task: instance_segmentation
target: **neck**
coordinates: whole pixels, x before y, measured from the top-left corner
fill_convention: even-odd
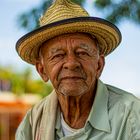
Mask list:
[[[59,94],[58,92],[58,98],[61,110],[63,114],[64,119],[70,127],[78,129],[79,128],[85,127],[84,126],[85,124],[90,112],[94,99],[95,96],[95,92],[89,92],[87,93],[86,93],[82,95],[74,97],[75,96],[66,96],[62,94]]]

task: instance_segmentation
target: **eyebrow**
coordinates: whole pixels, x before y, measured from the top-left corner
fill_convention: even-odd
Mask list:
[[[79,48],[81,48],[90,52],[92,51],[96,51],[96,49],[94,48],[90,48],[89,45],[82,43],[79,45]]]
[[[55,53],[59,51],[62,51],[62,49],[58,47],[59,48],[51,48],[50,53],[54,54]]]
[[[94,51],[95,52],[99,50],[96,48],[90,48],[89,45],[85,44],[86,43],[81,43],[79,48],[81,48],[90,52],[90,53]]]
[[[89,50],[89,46],[87,44],[81,43],[79,46],[84,49],[87,50]]]

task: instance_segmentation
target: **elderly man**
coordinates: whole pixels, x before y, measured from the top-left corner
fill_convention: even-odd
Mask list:
[[[30,110],[28,112],[19,127],[16,134],[16,140],[140,140],[140,101],[131,94],[112,86],[104,84],[99,78],[102,72],[105,63],[104,57],[113,51],[118,46],[121,41],[121,33],[117,27],[109,22],[103,19],[93,17],[89,17],[88,13],[83,8],[68,0],[56,0],[40,20],[41,27],[18,40],[16,49],[20,57],[25,61],[36,66],[37,71],[45,82],[50,80],[55,90],[47,97],[41,101]]]

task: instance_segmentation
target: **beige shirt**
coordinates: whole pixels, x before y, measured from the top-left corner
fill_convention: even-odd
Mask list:
[[[97,90],[95,99],[90,113],[84,128],[79,132],[70,136],[64,136],[61,128],[60,117],[60,112],[58,109],[57,111],[55,127],[53,131],[54,131],[55,137],[54,139],[65,140],[140,140],[140,100],[131,94],[112,86],[103,84],[99,79],[97,86]],[[32,111],[29,111],[21,124],[18,129],[16,136],[16,140],[33,140],[32,137],[32,130],[34,126],[36,125],[32,126],[29,119],[32,115]],[[38,123],[41,121],[43,122],[42,118],[41,113],[45,107],[45,102],[47,102],[47,98],[41,102],[41,111],[36,110],[36,114],[40,113]],[[44,140],[43,138],[40,140]],[[44,124],[46,123],[45,121]]]

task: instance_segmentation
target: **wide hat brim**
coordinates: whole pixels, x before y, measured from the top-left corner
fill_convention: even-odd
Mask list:
[[[98,41],[100,48],[100,53],[105,55],[106,56],[109,54],[120,44],[121,40],[121,34],[118,28],[113,24],[106,20],[100,18],[94,17],[79,17],[75,18],[72,18],[59,21],[45,25],[25,35],[18,40],[16,44],[16,49],[20,57],[25,61],[29,63],[34,65],[35,64],[37,59],[38,59],[39,49],[42,43],[57,36],[64,34],[71,33],[79,32],[82,33],[88,33],[95,37]]]

